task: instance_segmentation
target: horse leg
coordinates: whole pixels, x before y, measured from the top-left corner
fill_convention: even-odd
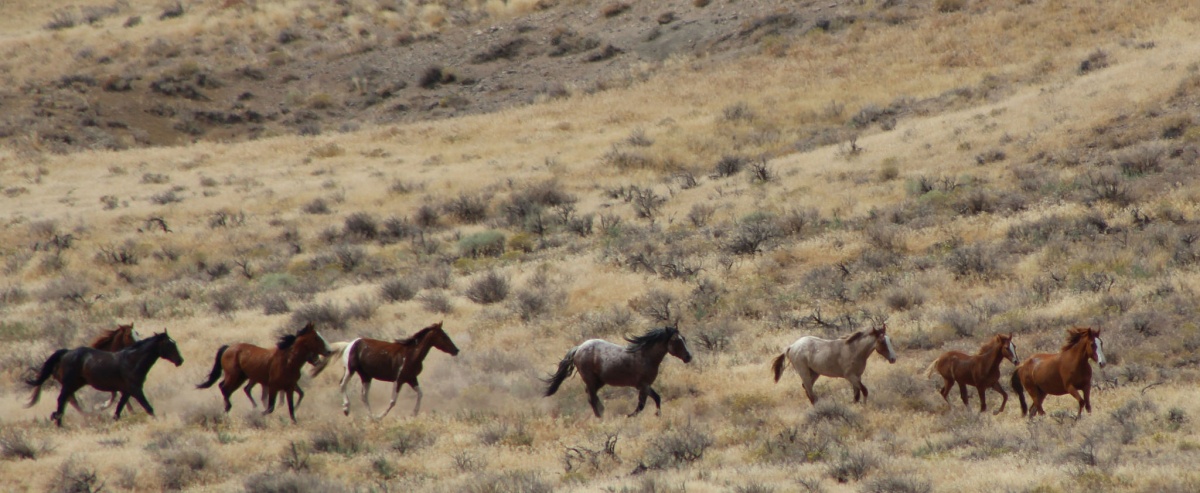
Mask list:
[[[1082,417],[1082,413],[1085,407],[1086,402],[1084,398],[1074,386],[1068,385],[1067,388],[1069,395],[1077,400],[1078,404],[1078,411],[1076,421]],[[1089,412],[1090,414],[1090,407]]]
[[[289,416],[294,425],[297,423],[294,413],[295,407],[293,400],[294,389],[290,389],[286,391],[286,398],[288,406]]]
[[[959,382],[958,385],[959,390],[961,399],[964,405],[969,408],[969,398],[966,387],[963,383]]]
[[[602,418],[604,407],[598,395],[599,387],[588,386],[586,390],[588,395],[588,401],[593,410],[594,414],[597,418]]]
[[[955,383],[953,379],[943,376],[945,380],[943,387],[938,391],[948,405],[949,407],[948,396],[950,391],[953,387]]]
[[[144,394],[143,390],[139,388],[135,388],[132,394],[132,396],[151,417],[155,415],[153,407],[149,403],[147,399]]]
[[[650,397],[652,398],[656,406],[656,416],[661,416],[661,400],[659,394],[652,388],[648,388]]]
[[[374,416],[369,401],[369,391],[371,384],[372,378],[359,375],[362,380],[362,390],[361,399],[365,406],[367,410],[369,418]]]
[[[649,386],[646,386],[639,388],[638,404],[635,410],[626,417],[635,417],[644,409],[646,400],[649,394],[648,391]]]
[[[78,401],[76,395],[71,395],[68,401],[70,405],[82,414],[87,415],[92,415],[96,411],[88,411],[83,409],[81,405]]]
[[[846,378],[851,384],[854,390],[854,402],[856,403],[860,402],[860,398],[863,398],[865,402],[865,387],[861,383],[860,376],[854,375],[848,375]]]
[[[404,383],[399,377],[394,383],[390,401],[388,406],[382,414],[375,419],[383,419],[391,411],[395,404],[397,400],[398,395]]]
[[[423,396],[423,392],[417,382],[415,378],[410,384],[411,388],[417,393],[417,397],[413,412],[414,418],[418,414]]]
[[[347,393],[347,389],[350,379],[351,373],[347,370],[344,374],[339,385],[343,400],[343,412],[345,416],[349,416],[350,412],[350,402]]]
[[[65,408],[72,396],[73,391],[68,390],[68,388],[64,386],[60,393],[60,395],[58,399],[56,411],[51,414],[50,419],[54,421],[58,427],[62,427],[62,418],[65,412]]]
[[[1090,400],[1090,387],[1086,387],[1082,390],[1083,398],[1083,402],[1090,415],[1092,411]]]
[[[258,407],[258,403],[255,399],[252,394],[252,389],[256,384],[253,382],[249,382],[243,389],[243,391],[251,403],[252,404],[252,408],[256,409]],[[264,385],[262,388],[262,400],[266,400],[267,387]]]
[[[279,392],[279,390],[274,388],[269,387],[266,383],[263,387],[267,387],[267,391],[269,395],[268,400],[266,404],[266,409],[261,413],[265,415],[273,413],[276,403],[277,395]]]
[[[797,366],[797,371],[800,375],[802,379],[802,383],[806,396],[810,400],[810,404],[815,405],[817,399],[813,391],[813,386],[819,375],[806,368],[802,369]]]
[[[1032,403],[1029,415],[1030,419],[1033,419],[1033,417],[1040,414],[1044,415],[1045,413],[1042,405],[1046,395],[1041,389],[1032,386],[1029,390],[1032,397]]]
[[[993,415],[997,415],[1004,411],[1008,399],[1008,395],[1001,384],[997,381],[991,388],[997,391],[1002,397],[1002,401],[1001,405],[998,410],[994,411]]]
[[[226,372],[226,376],[219,386],[222,393],[225,405],[225,412],[228,413],[232,406],[230,399],[231,395],[246,381],[246,377],[238,372]],[[264,392],[267,390],[264,384]]]
[[[118,397],[118,392],[110,392],[110,397],[105,403],[101,404],[99,408],[95,411],[102,411],[112,406],[116,401]]]
[[[299,386],[300,385],[296,385],[294,389],[297,395],[296,404],[294,404],[298,407],[301,403],[303,401],[304,395],[305,395],[303,391]]]
[[[977,389],[980,399],[980,412],[982,413],[986,411],[987,407],[986,401],[986,397],[985,393],[987,388],[982,386],[978,386]]]
[[[130,396],[128,393],[121,393],[114,416],[114,420],[119,420],[121,414],[128,403]]]

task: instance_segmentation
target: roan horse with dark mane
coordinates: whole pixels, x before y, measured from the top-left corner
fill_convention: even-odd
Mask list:
[[[805,336],[800,338],[774,359],[772,366],[775,381],[778,382],[788,361],[801,376],[805,392],[812,405],[818,400],[813,392],[813,385],[819,376],[847,378],[854,389],[854,403],[867,398],[868,391],[861,381],[861,377],[865,369],[867,360],[872,352],[877,352],[891,363],[896,362],[896,355],[894,351],[884,323],[882,327],[869,330],[862,330],[835,340],[828,340],[812,336]]]
[[[412,337],[391,342],[367,338],[361,338],[345,343],[335,343],[333,353],[315,366],[311,372],[314,377],[320,374],[333,358],[342,361],[344,372],[340,384],[343,400],[343,413],[349,417],[350,405],[346,390],[352,375],[357,374],[362,382],[362,400],[367,409],[368,415],[376,419],[384,418],[395,405],[401,387],[407,383],[417,394],[413,415],[418,415],[423,394],[417,379],[423,368],[423,361],[433,347],[454,356],[460,352],[442,326],[442,321],[416,332]],[[379,416],[373,416],[368,398],[371,381],[375,379],[394,383],[390,402],[386,410]]]
[[[294,335],[282,336],[273,350],[245,343],[221,346],[217,352],[213,368],[207,380],[196,387],[203,389],[211,387],[225,372],[225,377],[219,386],[223,395],[226,413],[231,409],[230,396],[248,380],[252,383],[244,389],[253,406],[258,407],[250,389],[255,384],[262,384],[268,398],[264,415],[273,412],[278,392],[285,392],[291,420],[295,422],[294,410],[298,402],[293,403],[293,393],[298,393],[302,402],[304,393],[297,385],[303,363],[316,364],[321,356],[328,356],[332,349],[310,322]]]
[[[1028,415],[1030,419],[1039,414],[1046,415],[1042,405],[1046,395],[1060,395],[1069,394],[1079,402],[1079,408],[1076,419],[1080,418],[1085,407],[1091,413],[1090,393],[1092,370],[1088,360],[1094,360],[1103,368],[1106,363],[1099,330],[1088,328],[1074,328],[1067,330],[1068,338],[1060,353],[1050,354],[1044,353],[1031,356],[1016,368],[1011,379],[1011,383],[1020,400],[1023,416]],[[1024,393],[1026,389],[1033,400],[1032,407],[1027,409]]]
[[[604,385],[635,387],[639,392],[637,408],[628,417],[634,417],[644,409],[647,397],[652,397],[656,406],[656,415],[661,415],[660,395],[651,387],[656,378],[662,361],[668,353],[687,363],[691,361],[692,356],[687,346],[685,337],[674,326],[653,329],[638,337],[624,337],[630,345],[623,347],[598,339],[591,339],[569,350],[560,362],[557,370],[551,377],[544,380],[548,385],[545,396],[551,396],[556,392],[564,380],[577,370],[585,384],[589,402],[596,417],[602,417],[604,407],[597,393]]]
[[[987,407],[985,393],[990,388],[1000,393],[1003,399],[1000,407],[992,414],[998,414],[1003,411],[1007,402],[1008,395],[999,382],[1001,374],[999,368],[1003,360],[1007,359],[1015,365],[1019,364],[1021,359],[1017,356],[1012,334],[998,334],[980,348],[976,355],[972,356],[960,351],[951,351],[943,353],[927,368],[925,375],[927,380],[935,371],[944,379],[944,386],[938,391],[947,403],[950,390],[957,382],[963,404],[969,406],[966,385],[976,386],[980,399],[980,412],[986,411]]]
[[[87,347],[78,348],[71,350],[61,349],[52,354],[43,365],[37,376],[25,382],[35,388],[27,407],[31,407],[39,401],[42,384],[53,375],[62,383],[56,410],[50,417],[57,425],[61,426],[66,403],[83,412],[74,398],[74,393],[87,384],[101,391],[121,393],[114,419],[118,419],[131,396],[153,417],[154,413],[142,390],[147,374],[158,359],[163,358],[179,366],[184,362],[174,341],[166,332],[139,341],[129,347],[116,352],[109,352]]]

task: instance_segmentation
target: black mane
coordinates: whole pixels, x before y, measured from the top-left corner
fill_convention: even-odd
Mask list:
[[[417,332],[408,338],[394,340],[395,343],[407,346],[413,346],[431,332],[441,327],[441,323],[438,323],[422,329]]]
[[[277,348],[281,350],[285,350],[291,347],[295,343],[297,336],[289,334],[287,335],[281,336],[277,344]]]
[[[626,352],[636,352],[658,343],[665,342],[678,333],[677,329],[673,327],[661,327],[650,330],[641,336],[633,337],[625,336],[624,339],[631,344],[625,348]]]

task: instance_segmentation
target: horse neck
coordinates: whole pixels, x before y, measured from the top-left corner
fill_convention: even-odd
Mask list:
[[[124,356],[124,360],[133,362],[134,374],[143,378],[159,358],[159,354],[156,345],[151,344],[136,350],[127,352]]]
[[[411,358],[410,358],[413,363],[421,362],[429,353],[433,346],[433,341],[434,337],[432,332],[429,332],[417,342],[416,346],[412,349]]]
[[[990,343],[990,345],[984,347],[984,351],[979,356],[982,360],[982,367],[990,371],[997,371],[1003,359],[1003,352],[1005,345],[1001,343]]]
[[[854,360],[864,360],[868,358],[871,352],[875,350],[876,341],[874,337],[867,336],[863,336],[856,341],[847,343],[856,359]]]
[[[299,341],[295,341],[288,349],[282,350],[276,349],[277,353],[282,353],[283,366],[290,372],[298,371],[308,359],[301,357],[300,350],[301,345]]]
[[[1079,341],[1062,352],[1062,361],[1067,365],[1071,367],[1082,367],[1086,366],[1090,371],[1090,366],[1088,363],[1087,344],[1089,344],[1091,339],[1087,337],[1082,337]]]
[[[636,358],[640,359],[645,363],[649,364],[656,368],[660,365],[662,361],[668,353],[667,348],[667,344],[665,343],[655,344],[651,346],[644,347],[632,355]]]

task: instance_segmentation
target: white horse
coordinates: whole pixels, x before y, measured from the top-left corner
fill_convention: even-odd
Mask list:
[[[865,401],[869,391],[861,381],[861,377],[865,369],[867,359],[873,351],[883,356],[891,363],[895,363],[896,357],[890,338],[886,333],[886,322],[882,327],[859,331],[835,340],[828,340],[812,336],[801,337],[773,361],[772,369],[776,383],[781,378],[786,362],[790,361],[793,367],[801,376],[806,395],[812,404],[816,403],[816,397],[813,392],[813,385],[819,376],[846,378],[854,388],[854,401],[858,402],[861,396]]]

